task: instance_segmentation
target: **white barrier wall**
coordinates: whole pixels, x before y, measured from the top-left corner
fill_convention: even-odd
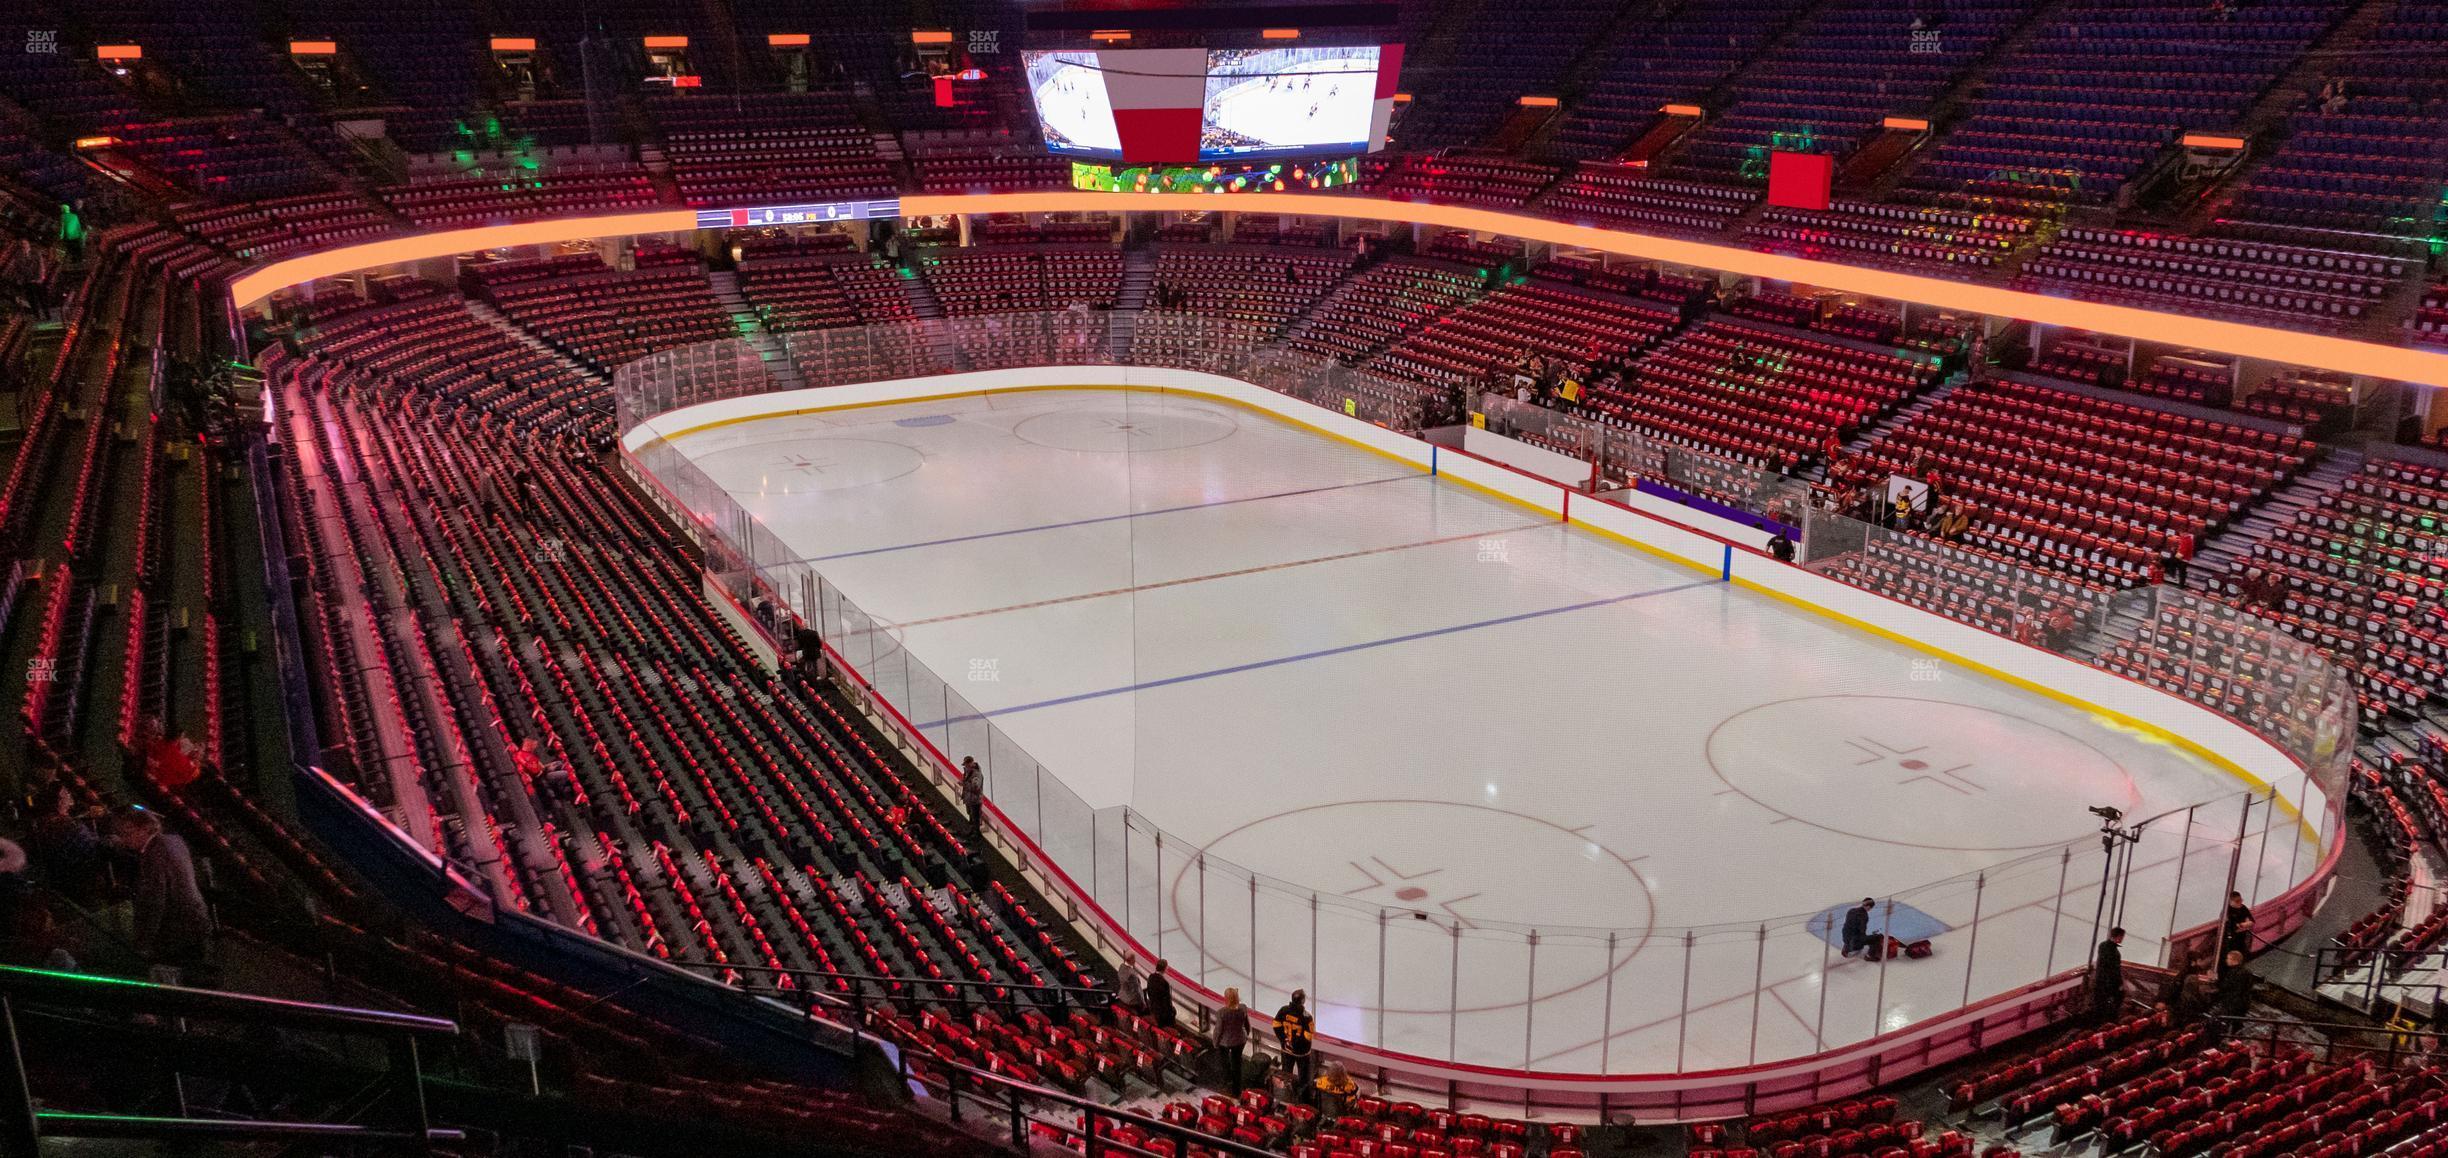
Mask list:
[[[1767,531],[1689,507],[1660,496],[1637,492],[1609,496],[1610,500],[1637,511],[1694,529],[1755,551],[1766,551],[1773,536]]]
[[[1565,486],[1580,487],[1592,482],[1596,476],[1596,464],[1529,444],[1473,426],[1465,428],[1463,448],[1468,453],[1519,469]]]
[[[1226,401],[1279,418],[1621,541],[2057,699],[2092,709],[2126,724],[2156,732],[2260,789],[2276,789],[2279,801],[2313,823],[2327,812],[2328,799],[2292,757],[2249,729],[2205,707],[2080,662],[1782,563],[1760,552],[1767,534],[1653,496],[1632,495],[1623,506],[1577,494],[1563,485],[1462,454],[1239,380],[1201,371],[1108,364],[1016,368],[769,393],[697,404],[655,418],[623,436],[628,449],[711,425],[783,414],[1032,389],[1116,387],[1182,393]],[[2324,841],[2332,835],[2323,822],[2317,830]]]

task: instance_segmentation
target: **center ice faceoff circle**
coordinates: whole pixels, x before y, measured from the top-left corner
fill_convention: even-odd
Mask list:
[[[1202,406],[1101,403],[1054,411],[1027,418],[1013,428],[1014,436],[1030,443],[1054,449],[1088,452],[1135,453],[1184,449],[1217,442],[1237,432],[1240,424],[1228,413]]]
[[[1772,701],[1729,716],[1708,738],[1708,762],[1729,787],[1776,813],[1814,827],[1878,842],[1924,848],[2001,851],[2045,846],[2079,838],[2097,829],[2085,806],[2100,803],[2131,811],[2142,797],[2126,768],[2095,746],[2064,731],[1995,709],[1914,697],[1866,695],[1819,695]]]

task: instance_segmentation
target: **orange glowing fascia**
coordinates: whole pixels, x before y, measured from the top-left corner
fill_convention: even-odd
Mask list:
[[[1978,284],[1545,219],[1483,208],[1351,196],[1272,192],[1233,195],[1234,212],[1407,224],[1491,234],[1864,296],[2072,328],[2311,368],[2448,388],[2448,353],[2106,303],[2082,301]],[[326,277],[493,248],[695,229],[695,210],[681,209],[500,225],[391,238],[273,262],[240,276],[230,286],[234,303],[243,309],[279,290]],[[1054,190],[1022,193],[913,195],[900,199],[903,217],[1006,213],[1214,212],[1218,203],[1210,194]]]

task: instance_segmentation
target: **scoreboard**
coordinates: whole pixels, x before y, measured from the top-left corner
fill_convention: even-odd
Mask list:
[[[1348,157],[1385,148],[1399,82],[1404,45],[1394,42],[1396,9],[1388,4],[1245,2],[1223,5],[1160,0],[1037,0],[1027,10],[1027,40],[1020,57],[1042,136],[1050,152],[1076,159],[1129,165],[1262,164],[1306,158]]]
[[[900,204],[897,198],[829,203],[697,210],[697,228],[708,229],[774,226],[894,218],[900,216]]]

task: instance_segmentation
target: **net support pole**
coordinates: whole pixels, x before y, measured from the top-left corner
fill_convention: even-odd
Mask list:
[[[1885,902],[1886,919],[1878,933],[1876,942],[1880,952],[1878,977],[1873,1006],[1873,1022],[1868,1036],[1876,1038],[1883,1018],[1884,994],[1888,966],[1893,954],[1887,951],[1886,941],[1891,937],[1894,921],[1894,899],[1891,895]]]
[[[2261,887],[2267,864],[2267,846],[2271,830],[2276,827],[2278,815],[2276,805],[2278,797],[2276,788],[2273,784],[2264,803],[2263,831],[2256,852],[2256,862],[2250,901],[2257,905],[2262,899]]]
[[[1539,933],[1534,929],[1528,933],[1524,1012],[1525,1016],[1523,1068],[1526,1072],[1533,1068],[1534,1035],[1537,998],[1536,983],[1536,970]]]
[[[2054,957],[2057,947],[2063,914],[2063,907],[2072,854],[2072,845],[2061,848],[2060,873],[2055,900],[2051,907],[2051,929],[2041,977],[2044,979],[2054,973]]]
[[[1976,962],[1982,910],[1985,891],[1985,871],[1976,875],[1974,900],[1971,923],[1967,946],[1963,990],[1959,1008],[1970,1005],[1974,966]]]
[[[1830,976],[1832,943],[1821,933],[1822,951],[1822,962],[1819,978],[1817,1010],[1814,1025],[1814,1053],[1824,1053],[1826,1044],[1824,1032]]]
[[[1377,921],[1378,929],[1376,1023],[1376,1044],[1382,1047],[1386,1041],[1385,1032],[1387,1002],[1387,956],[1389,929],[1389,911],[1380,908]]]
[[[1447,1056],[1449,1060],[1458,1060],[1459,985],[1461,947],[1461,925],[1458,919],[1449,929],[1451,966],[1449,974],[1449,1036]]]
[[[2179,927],[2182,890],[2190,855],[2191,843],[2198,805],[2187,808],[2184,830],[2180,842],[2176,874],[2167,927],[2167,937],[2163,938],[2162,964],[2173,967],[2173,934]]]
[[[1690,981],[1695,936],[1687,930],[1684,936],[1684,946],[1685,950],[1682,973],[1678,1020],[1676,1072],[1681,1074],[1685,1067],[1685,1050],[1688,1032]]]
[[[1753,995],[1749,1044],[1747,1064],[1757,1064],[1757,1059],[1760,1014],[1764,989],[1764,962],[1767,927],[1762,923],[1757,930]]]
[[[1610,930],[1607,943],[1607,965],[1603,986],[1602,1034],[1600,1039],[1601,1061],[1599,1072],[1603,1074],[1609,1070],[1612,1030],[1612,998],[1617,964],[1616,957],[1618,933]]]
[[[2240,875],[2241,855],[2249,827],[2252,802],[2250,790],[2243,793],[2237,833],[2231,855],[2226,880],[2226,892],[2235,892]]]

